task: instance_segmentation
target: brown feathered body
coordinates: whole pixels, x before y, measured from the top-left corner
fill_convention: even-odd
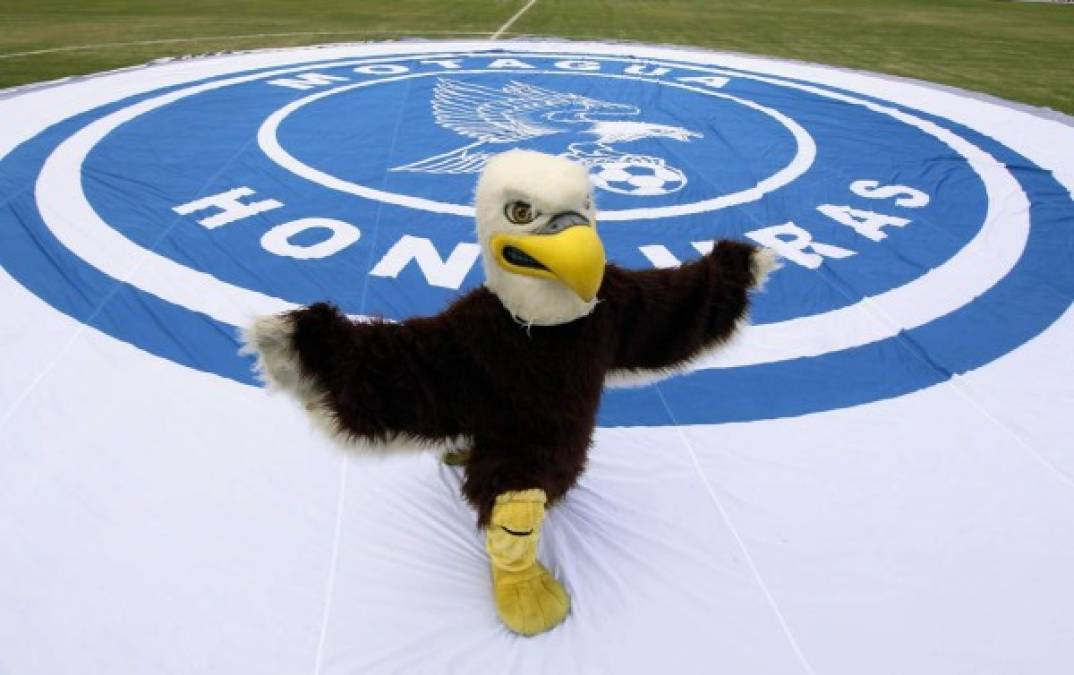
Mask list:
[[[755,247],[722,240],[703,258],[674,269],[630,271],[609,264],[592,314],[557,326],[520,325],[491,291],[483,287],[469,292],[435,317],[409,319],[400,323],[351,321],[331,305],[320,303],[291,313],[293,351],[322,408],[328,412],[337,432],[352,439],[384,442],[400,437],[427,444],[460,437],[469,447],[463,492],[478,513],[478,525],[486,526],[496,496],[508,490],[541,488],[554,503],[576,483],[585,466],[605,379],[612,373],[665,372],[679,367],[730,337],[748,310],[748,292],[759,279],[753,260]]]

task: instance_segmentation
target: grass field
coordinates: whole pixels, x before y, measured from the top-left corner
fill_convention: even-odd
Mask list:
[[[787,57],[913,77],[993,94],[1005,98],[1074,114],[1074,5],[1010,2],[1002,0],[816,0],[729,1],[725,0],[536,0],[502,36],[533,35],[678,44]],[[490,37],[527,4],[527,0],[349,0],[254,0],[167,2],[124,0],[0,0],[0,88],[141,63],[159,57],[229,50],[412,37],[439,38]]]

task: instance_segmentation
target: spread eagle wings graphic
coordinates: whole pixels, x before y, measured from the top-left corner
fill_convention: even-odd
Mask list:
[[[438,173],[475,173],[480,171],[491,156],[500,151],[492,146],[517,143],[531,139],[565,132],[579,124],[592,125],[592,121],[585,118],[585,112],[599,111],[607,115],[637,115],[637,107],[611,103],[512,81],[500,89],[449,79],[442,78],[437,81],[432,102],[433,116],[438,125],[475,140],[468,145],[409,164],[396,167],[391,171]]]

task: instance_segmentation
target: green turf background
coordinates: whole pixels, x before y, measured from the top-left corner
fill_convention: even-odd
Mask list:
[[[506,36],[535,35],[693,45],[840,65],[934,81],[1074,114],[1074,4],[1023,3],[994,0],[795,1],[649,0],[538,0],[509,30]],[[489,37],[525,4],[525,0],[242,0],[225,2],[106,0],[0,0],[0,88],[141,63],[160,57],[228,50],[412,37]]]

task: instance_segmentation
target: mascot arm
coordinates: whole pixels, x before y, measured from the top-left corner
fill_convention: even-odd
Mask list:
[[[718,241],[708,255],[676,268],[635,271],[628,271],[609,266],[601,296],[603,300],[611,304],[615,311],[617,334],[612,370],[619,376],[648,371],[672,371],[729,339],[747,315],[750,290],[760,286],[778,261],[773,251],[734,241]]]
[[[451,331],[435,318],[414,319],[398,324],[379,321],[356,323],[330,304],[318,303],[302,309],[258,319],[244,334],[247,350],[257,355],[259,369],[270,386],[293,394],[325,429],[342,440],[361,440],[375,445],[403,441],[409,443],[438,443],[464,434],[458,390],[451,390],[453,359],[444,353],[451,351]]]

